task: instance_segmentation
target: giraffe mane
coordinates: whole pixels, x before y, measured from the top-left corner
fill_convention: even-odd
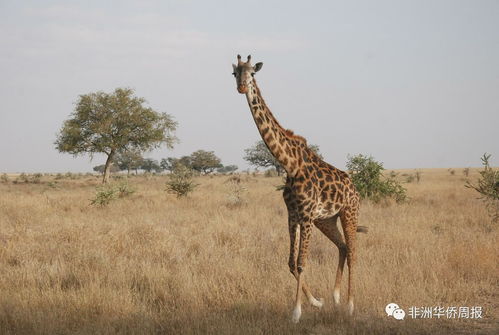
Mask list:
[[[294,132],[292,130],[288,129],[286,129],[285,132],[286,135],[290,138],[297,140],[306,144],[307,146],[307,140],[303,137],[299,135],[294,134]]]

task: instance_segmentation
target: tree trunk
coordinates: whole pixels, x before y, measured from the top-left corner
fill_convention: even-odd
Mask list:
[[[111,167],[115,152],[112,150],[108,156],[108,157],[105,164],[104,174],[102,183],[106,185],[109,181]]]

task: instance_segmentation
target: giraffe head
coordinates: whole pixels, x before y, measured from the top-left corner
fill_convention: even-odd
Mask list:
[[[236,79],[237,89],[239,93],[243,94],[247,93],[249,87],[252,83],[254,74],[262,68],[263,64],[262,62],[256,63],[253,67],[251,64],[251,57],[249,54],[246,62],[241,61],[241,56],[237,55],[238,62],[237,65],[232,64],[233,68],[233,74]]]

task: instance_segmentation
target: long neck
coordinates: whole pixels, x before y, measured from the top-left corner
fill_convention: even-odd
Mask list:
[[[301,160],[299,159],[302,151],[307,147],[304,139],[292,135],[292,132],[284,129],[275,118],[265,103],[254,78],[251,85],[249,85],[246,96],[250,109],[258,129],[264,142],[272,154],[286,171],[289,176],[294,176],[298,170]]]

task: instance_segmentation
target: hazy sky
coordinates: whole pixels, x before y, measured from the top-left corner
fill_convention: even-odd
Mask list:
[[[267,103],[282,125],[318,145],[326,160],[343,169],[348,154],[368,154],[383,162],[386,168],[458,167],[480,166],[480,157],[485,151],[493,155],[493,165],[499,163],[499,1],[437,1],[180,1],[0,1],[0,172],[36,172],[91,171],[92,166],[103,164],[103,156],[77,158],[56,152],[53,142],[64,120],[68,118],[79,95],[102,90],[110,93],[117,87],[131,87],[155,109],[173,115],[179,123],[177,135],[181,141],[174,150],[159,149],[146,156],[157,159],[190,154],[197,149],[214,150],[224,163],[248,167],[243,159],[244,150],[260,139],[244,96],[237,93],[231,67],[238,53],[264,63],[257,80]]]

